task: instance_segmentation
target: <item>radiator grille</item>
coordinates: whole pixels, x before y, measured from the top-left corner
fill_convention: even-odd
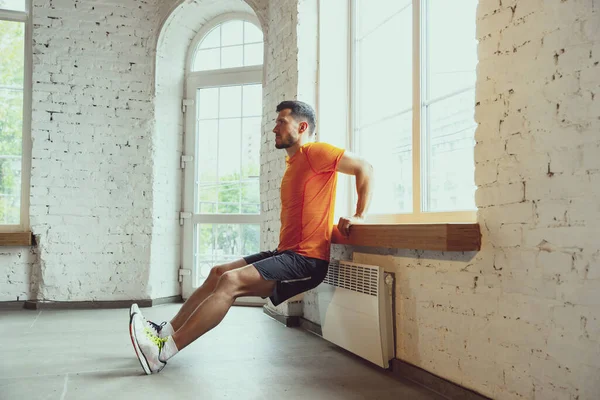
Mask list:
[[[360,266],[342,262],[333,261],[329,266],[328,272],[323,282],[333,286],[343,288],[377,297],[378,291],[378,287],[379,269],[375,267]]]

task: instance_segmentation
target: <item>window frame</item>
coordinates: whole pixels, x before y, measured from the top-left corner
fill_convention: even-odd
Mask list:
[[[195,255],[197,250],[196,225],[201,224],[261,224],[263,217],[262,206],[257,214],[201,214],[197,208],[196,199],[198,198],[197,185],[198,160],[196,156],[196,128],[195,124],[196,116],[196,89],[204,87],[218,87],[232,85],[243,85],[252,82],[264,84],[264,50],[262,64],[256,65],[200,71],[192,71],[196,50],[199,44],[213,28],[228,21],[237,20],[252,23],[265,35],[258,19],[250,14],[239,12],[221,14],[207,22],[197,33],[189,45],[186,56],[183,96],[190,104],[184,118],[183,154],[193,155],[194,159],[184,170],[183,199],[184,209],[191,213],[190,223],[185,223],[183,227],[182,263],[184,269],[190,270],[190,278],[182,282],[184,297],[191,294],[201,276],[196,267],[197,261]],[[191,188],[188,182],[194,183]]]
[[[20,211],[20,224],[0,224],[0,232],[5,233],[26,232],[30,230],[30,213],[29,209],[30,201],[31,161],[32,155],[31,129],[32,111],[32,32],[31,14],[32,0],[25,0],[25,11],[19,11],[0,9],[0,20],[5,21],[20,22],[24,23],[24,64],[23,97],[23,109],[21,167],[21,188]]]
[[[370,223],[380,223],[384,224],[395,223],[464,223],[475,222],[477,218],[477,209],[442,212],[424,212],[426,198],[422,190],[426,183],[426,166],[422,167],[421,161],[427,148],[426,143],[428,136],[424,131],[426,127],[424,108],[438,101],[474,88],[465,88],[444,96],[425,102],[421,99],[427,83],[422,77],[426,64],[422,61],[426,59],[427,27],[422,16],[426,16],[427,0],[412,0],[412,92],[412,186],[412,213],[388,214],[377,214],[369,211],[366,221]],[[349,17],[349,82],[350,96],[348,118],[349,130],[347,142],[350,150],[360,154],[356,120],[357,98],[357,82],[358,56],[356,35],[358,23],[357,0],[350,0]],[[352,203],[356,204],[357,194],[352,186],[348,195]]]

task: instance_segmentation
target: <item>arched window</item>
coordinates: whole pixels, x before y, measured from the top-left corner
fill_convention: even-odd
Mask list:
[[[210,30],[201,40],[196,47],[193,58],[191,69],[193,71],[205,71],[259,65],[263,63],[263,35],[261,30],[257,26],[250,22],[241,20],[231,20],[217,25]]]
[[[262,82],[263,36],[257,21],[248,15],[238,14],[228,14],[209,22],[198,34],[191,44],[188,53],[184,107],[186,123],[184,139],[185,159],[184,208],[191,213],[191,224],[184,224],[184,269],[190,269],[192,285],[182,285],[194,289],[207,277],[212,266],[230,262],[259,251],[260,243],[260,195],[259,182],[262,109]]]

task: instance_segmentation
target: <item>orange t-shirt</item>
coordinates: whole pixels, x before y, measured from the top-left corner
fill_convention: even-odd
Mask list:
[[[280,242],[277,248],[278,251],[290,250],[304,256],[329,261],[331,236],[333,222],[337,176],[337,166],[343,154],[344,150],[326,143],[306,143],[291,157],[286,157],[287,168],[283,177],[281,187],[281,219]]]

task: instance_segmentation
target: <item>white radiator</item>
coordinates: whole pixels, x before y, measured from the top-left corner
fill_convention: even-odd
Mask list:
[[[385,274],[383,268],[376,266],[366,265],[343,261],[332,261],[327,276],[321,285],[316,288],[321,321],[321,325],[323,338],[371,362],[384,368],[388,368],[390,360],[394,357],[394,336],[392,306],[393,277]]]

